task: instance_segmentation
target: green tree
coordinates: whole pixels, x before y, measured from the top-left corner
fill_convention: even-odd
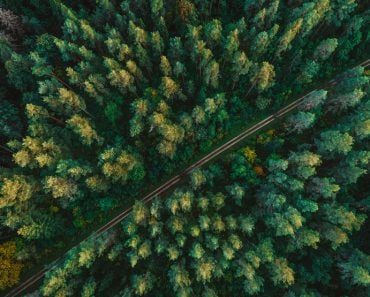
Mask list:
[[[346,154],[351,151],[353,143],[353,137],[347,133],[343,133],[337,130],[328,130],[320,134],[320,137],[315,140],[315,143],[318,149],[319,153],[329,157],[335,154]]]
[[[325,101],[327,97],[327,91],[325,90],[318,90],[312,92],[307,96],[304,99],[304,100],[301,105],[301,108],[305,111],[311,110],[321,106]]]
[[[351,284],[362,286],[368,286],[370,282],[369,266],[370,264],[370,257],[366,254],[357,249],[354,249],[349,258],[342,262],[338,264],[341,273],[341,277],[344,279],[349,280]]]
[[[338,43],[337,39],[333,38],[332,39],[328,39],[324,40],[318,45],[313,54],[313,58],[316,60],[320,60],[323,61],[329,58],[330,55],[334,52],[338,45]]]
[[[289,117],[287,121],[288,123],[288,128],[289,132],[294,132],[301,133],[305,130],[313,126],[313,125],[315,121],[315,114],[309,112],[305,112],[301,111],[296,114]]]

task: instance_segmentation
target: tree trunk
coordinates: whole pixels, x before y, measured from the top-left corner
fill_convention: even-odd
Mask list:
[[[8,152],[13,153],[13,151],[6,147],[2,145],[0,145],[0,149],[1,148]]]
[[[56,76],[54,72],[53,72],[49,75],[51,76],[58,80],[60,83],[66,87],[71,90],[72,89],[68,84],[58,77]]]
[[[253,83],[252,84],[252,85],[247,92],[247,93],[245,97],[247,97],[252,90],[255,86],[257,82],[257,79],[255,79]]]

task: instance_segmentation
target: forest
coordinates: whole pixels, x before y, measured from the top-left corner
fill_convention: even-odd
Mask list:
[[[182,296],[298,296],[370,296],[369,196],[370,123],[369,72],[363,62],[369,59],[369,31],[370,9],[366,1],[346,0],[149,0],[80,0],[0,0],[0,183],[0,294],[5,294],[43,268],[49,268],[40,282],[25,292],[26,296]],[[279,119],[204,166],[196,168],[171,189],[147,205],[140,199],[190,165],[246,129],[282,109],[302,95],[303,102],[285,118]],[[98,235],[93,232],[132,205],[132,213],[116,227]]]

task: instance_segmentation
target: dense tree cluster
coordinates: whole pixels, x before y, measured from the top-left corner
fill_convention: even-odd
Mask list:
[[[104,296],[113,286],[112,296],[317,296],[368,296],[370,285],[368,242],[363,237],[370,226],[365,221],[369,213],[369,190],[365,189],[370,153],[367,141],[370,131],[366,122],[359,126],[359,118],[369,118],[369,96],[365,95],[338,111],[332,109],[344,95],[360,92],[367,93],[369,89],[369,79],[363,75],[363,68],[357,68],[344,74],[334,89],[317,91],[307,98],[299,111],[286,120],[286,124],[275,130],[269,130],[248,142],[248,146],[231,153],[203,169],[195,169],[184,184],[166,197],[155,199],[149,206],[136,201],[131,215],[118,229],[84,243],[85,247],[70,251],[63,263],[49,273],[39,291],[42,296],[73,296],[83,291],[83,296]],[[304,112],[311,112],[317,120],[310,126],[298,131],[291,123],[302,120],[297,116]],[[257,166],[263,169],[262,174],[255,170]],[[87,258],[88,264],[81,260]]]
[[[368,8],[364,3],[351,0],[272,1],[128,0],[74,1],[70,0],[0,0],[0,112],[0,237],[17,242],[17,252],[14,257],[30,264],[39,263],[52,251],[65,247],[67,238],[77,240],[86,229],[103,222],[117,210],[130,205],[151,187],[189,163],[192,159],[210,150],[235,129],[284,106],[296,95],[365,59],[369,39],[367,34]],[[350,173],[353,183],[364,173],[365,155],[350,154],[357,139],[366,140],[368,124],[362,113],[353,120],[354,128],[325,129],[313,142],[319,155],[325,155],[333,163],[344,153],[351,157],[351,166],[341,161],[342,182],[352,184],[344,178]],[[329,114],[346,113],[364,100],[366,77],[362,75],[363,69],[355,69],[345,77],[346,84],[337,89],[338,95],[326,100],[325,111]],[[290,133],[302,133],[316,125],[319,114],[311,110],[323,106],[327,92],[321,91],[312,94],[299,113],[290,117],[286,125]],[[253,182],[265,177],[269,169],[265,164],[253,164],[251,172],[240,167],[236,158],[234,178],[245,172]],[[198,170],[192,176],[192,191],[201,190],[212,177]],[[230,189],[241,205],[243,189],[237,186],[236,179]],[[95,287],[92,278],[83,290],[87,296]],[[330,177],[324,181],[312,179],[312,184],[321,183],[331,189]],[[244,153],[251,163],[256,157],[252,148]],[[303,165],[302,178],[314,170]],[[134,283],[142,284],[145,277],[138,274]],[[295,161],[311,157],[309,153],[303,156],[295,156]],[[259,143],[267,142],[273,135],[266,135]],[[279,265],[287,266],[286,260],[277,258]]]

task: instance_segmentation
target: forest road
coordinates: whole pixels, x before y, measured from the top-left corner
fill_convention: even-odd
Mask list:
[[[318,89],[315,89],[301,97],[253,126],[247,129],[211,152],[181,172],[180,174],[173,177],[149,194],[140,200],[145,203],[148,203],[172,187],[195,169],[202,166],[218,156],[235,145],[239,143],[252,134],[263,128],[277,119],[285,115],[300,105],[306,97]],[[62,260],[66,254],[64,254],[49,265],[22,283],[5,295],[5,297],[10,297],[19,296],[19,294],[43,278],[47,272],[57,266],[58,262]],[[92,236],[97,236],[114,227],[130,214],[133,207],[129,207],[93,233],[75,246],[75,247],[85,240]],[[370,59],[369,59],[354,67],[363,66],[361,67],[366,67],[370,65]],[[323,87],[334,86],[338,80],[332,79]]]

